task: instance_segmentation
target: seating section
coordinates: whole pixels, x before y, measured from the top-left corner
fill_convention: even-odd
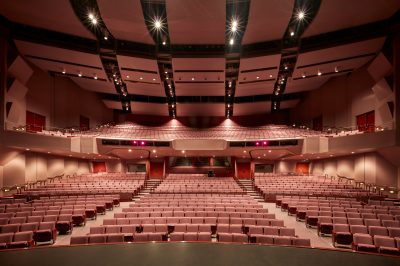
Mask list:
[[[103,226],[90,227],[89,240],[92,235],[124,234],[124,241],[132,241],[136,242],[147,241],[203,241],[208,242],[213,241],[246,243],[250,242],[263,243],[248,233],[254,227],[264,228],[269,227],[278,230],[276,237],[286,238],[291,241],[277,240],[275,244],[290,245],[304,245],[309,246],[309,241],[298,242],[293,240],[297,238],[293,228],[285,228],[282,220],[278,220],[249,195],[245,194],[236,181],[232,178],[209,178],[202,175],[181,175],[171,174],[152,193],[142,197],[139,201],[129,204],[129,208],[123,208],[122,212],[114,213],[114,219],[103,219]],[[71,240],[71,244],[86,243],[83,239]]]
[[[63,179],[57,180],[53,180],[53,182],[47,182],[43,185],[39,185],[30,188],[26,188],[21,194],[21,196],[32,197],[36,197],[38,196],[43,197],[85,195],[104,195],[117,194],[121,200],[130,201],[144,187],[145,177],[145,173],[99,173],[97,174],[86,174]]]
[[[357,200],[364,194],[354,193],[352,187],[343,187],[339,190],[349,190],[349,193],[341,193],[342,197],[336,192],[332,192],[330,196],[321,196],[321,192],[308,195],[299,195],[298,191],[294,191],[293,195],[274,194],[277,208],[291,216],[295,216],[298,222],[304,222],[307,227],[316,229],[318,234],[322,237],[331,237],[333,246],[344,248],[352,248],[358,251],[376,252],[395,255],[399,254],[400,247],[398,244],[400,237],[400,206],[394,206],[393,201],[376,201],[362,202]],[[259,228],[255,228],[250,231],[256,238],[261,236],[263,231]],[[264,239],[259,241],[267,241],[272,242],[270,238]],[[272,235],[278,235],[276,229]],[[292,180],[298,177],[291,177]],[[260,180],[265,180],[263,176]],[[329,190],[327,188],[323,194]]]

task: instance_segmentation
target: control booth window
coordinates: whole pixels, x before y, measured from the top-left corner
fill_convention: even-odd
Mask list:
[[[372,111],[362,114],[356,116],[357,129],[361,132],[373,132],[375,129],[375,112],[373,111]]]
[[[45,130],[46,124],[46,117],[36,113],[28,111],[26,111],[26,131],[29,132],[40,132],[43,130]]]

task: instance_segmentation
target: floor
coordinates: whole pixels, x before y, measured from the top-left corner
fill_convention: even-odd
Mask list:
[[[276,208],[274,203],[264,203],[263,206],[269,210],[269,213],[275,213],[276,218],[283,220],[286,227],[295,228],[295,231],[298,236],[304,238],[310,238],[312,247],[327,248],[333,248],[330,237],[319,237],[317,234],[316,229],[311,229],[307,228],[303,222],[297,222],[294,216],[288,216],[286,212],[282,212],[280,209]],[[88,234],[91,226],[97,226],[102,225],[103,219],[108,218],[113,218],[114,213],[121,212],[123,207],[124,208],[128,207],[132,202],[121,202],[121,205],[119,207],[115,207],[113,211],[107,211],[105,215],[98,215],[97,220],[88,220],[85,226],[78,227],[74,227],[72,234],[68,235],[58,235],[55,245],[69,245],[71,235],[75,236],[78,235],[84,235]]]

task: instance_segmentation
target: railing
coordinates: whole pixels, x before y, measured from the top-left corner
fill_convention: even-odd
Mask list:
[[[3,196],[11,196],[14,194],[19,194],[26,189],[30,189],[34,188],[38,186],[44,185],[47,183],[51,183],[55,181],[53,180],[58,180],[64,178],[64,177],[68,178],[71,176],[62,174],[61,175],[57,175],[52,177],[48,177],[45,179],[33,181],[22,184],[18,184],[11,186],[7,186],[0,188],[1,193],[2,191]]]

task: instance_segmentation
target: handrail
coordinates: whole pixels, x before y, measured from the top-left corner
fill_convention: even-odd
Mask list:
[[[55,179],[61,179],[64,177],[64,173],[62,174],[50,177],[45,178],[47,179],[32,181],[34,182],[29,182],[22,184],[18,184],[11,186],[7,186],[0,188],[0,191],[3,192],[11,192],[16,190],[17,192],[17,194],[19,194],[24,190],[28,188],[34,188],[35,186],[44,184],[47,182],[54,182]]]

